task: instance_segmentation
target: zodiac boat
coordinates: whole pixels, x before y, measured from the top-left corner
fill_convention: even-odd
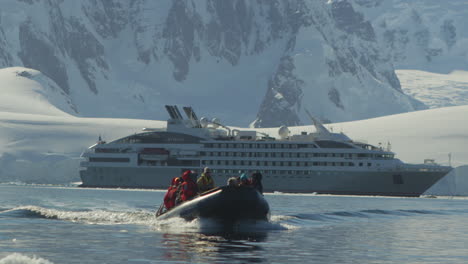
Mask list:
[[[245,187],[223,186],[209,191],[189,201],[187,201],[169,210],[165,210],[164,205],[160,207],[156,214],[158,220],[168,219],[174,217],[179,217],[184,219],[190,221],[196,218],[209,218],[226,222],[233,222],[241,220],[263,220],[267,221],[269,217],[269,206],[263,195],[258,192],[255,188]]]

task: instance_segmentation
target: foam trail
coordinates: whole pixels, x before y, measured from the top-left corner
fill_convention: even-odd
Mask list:
[[[35,257],[37,256],[30,257],[17,253],[13,253],[1,259],[0,260],[0,264],[54,264],[48,260],[41,258]]]
[[[144,211],[128,212],[117,212],[101,210],[79,211],[66,211],[62,210],[45,208],[37,206],[23,206],[1,212],[0,214],[16,217],[36,217],[41,218],[61,220],[75,222],[80,222],[90,224],[137,224],[146,225],[152,222],[154,218],[153,212]]]
[[[172,219],[156,220],[154,227],[157,231],[171,233],[201,232],[202,233],[220,233],[228,231],[233,232],[247,233],[252,232],[264,232],[272,230],[286,230],[295,228],[297,227],[289,227],[285,224],[273,222],[263,221],[246,220],[227,224],[214,219],[202,218],[198,218],[191,221],[187,221],[181,218],[170,218]]]

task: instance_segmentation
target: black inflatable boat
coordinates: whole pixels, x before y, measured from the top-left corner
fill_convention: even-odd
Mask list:
[[[210,218],[218,220],[231,222],[241,220],[268,220],[269,216],[269,206],[263,195],[258,192],[255,188],[247,187],[241,187],[223,186],[209,191],[191,200],[178,205],[170,210],[166,210],[162,204],[156,215],[157,219],[167,219],[173,217],[180,217],[188,221],[198,218]]]

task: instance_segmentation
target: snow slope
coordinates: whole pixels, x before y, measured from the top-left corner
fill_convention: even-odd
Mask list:
[[[163,127],[166,122],[146,120],[99,118],[79,118],[62,111],[48,102],[47,98],[63,103],[64,109],[71,112],[72,108],[66,108],[66,98],[42,86],[47,82],[47,78],[41,79],[43,82],[16,73],[21,72],[36,73],[32,70],[21,68],[0,70],[0,76],[5,75],[0,84],[2,95],[0,99],[0,182],[20,182],[65,184],[79,180],[79,155],[102,134],[104,140],[111,140],[140,131],[144,127]],[[405,162],[420,163],[426,158],[434,158],[441,163],[448,164],[448,153],[452,153],[452,166],[468,165],[468,106],[456,106],[401,114],[365,120],[327,125],[335,131],[342,131],[352,138],[358,140],[363,139],[372,144],[391,142],[393,151]],[[461,169],[458,176],[438,189],[447,190],[449,182],[466,183],[467,171]],[[290,127],[295,132],[315,130],[312,126]],[[468,184],[459,185],[457,193],[468,193]],[[277,128],[259,129],[269,133],[273,136],[277,136]]]

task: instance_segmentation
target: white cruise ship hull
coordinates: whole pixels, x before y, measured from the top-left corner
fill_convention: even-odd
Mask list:
[[[445,175],[448,171],[370,171],[334,171],[324,170],[313,172],[309,175],[274,175],[264,175],[262,183],[266,192],[310,193],[329,194],[358,195],[410,196],[419,196]],[[161,168],[97,167],[90,167],[80,172],[83,187],[120,188],[141,188],[166,189],[173,178],[180,175],[181,168]],[[214,179],[217,185],[224,185],[229,177],[238,175],[215,175]]]

